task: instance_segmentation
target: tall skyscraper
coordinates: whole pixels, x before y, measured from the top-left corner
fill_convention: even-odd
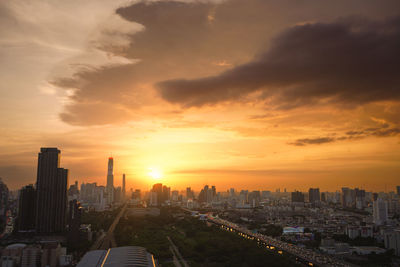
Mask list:
[[[21,231],[25,231],[34,230],[35,228],[35,200],[36,202],[35,195],[36,193],[33,185],[28,185],[24,187],[19,191],[19,197],[18,220],[18,230]]]
[[[107,180],[107,184],[106,189],[108,196],[108,203],[111,204],[114,200],[114,186],[113,181],[114,183],[113,168],[113,159],[111,156],[108,160],[108,165]]]
[[[125,174],[123,174],[122,185],[122,201],[125,201],[126,195],[126,181]]]
[[[4,216],[6,213],[8,204],[9,192],[7,185],[4,183],[3,182],[1,178],[0,179],[0,216]]]
[[[67,199],[68,170],[60,167],[60,151],[56,148],[41,148],[41,151],[38,155],[37,183],[36,212],[36,231],[39,233],[51,233],[64,232],[66,225]]]

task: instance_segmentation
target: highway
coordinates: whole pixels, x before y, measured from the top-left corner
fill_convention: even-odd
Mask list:
[[[303,248],[280,240],[278,240],[272,237],[256,233],[253,233],[246,228],[238,225],[234,223],[206,214],[207,221],[215,224],[221,227],[222,229],[233,232],[238,233],[241,237],[253,240],[257,240],[258,243],[264,244],[266,248],[272,251],[276,251],[277,253],[282,254],[287,253],[295,257],[297,261],[302,263],[308,266],[324,266],[347,267],[352,267],[356,265],[351,264],[347,263],[332,256],[324,254],[319,253],[310,249]],[[191,213],[195,212],[197,211],[186,209],[188,208],[181,208],[185,211]]]
[[[240,226],[231,222],[218,218],[211,216],[207,216],[207,220],[217,225],[221,226],[222,229],[233,232],[237,232],[241,236],[248,239],[254,240],[256,239],[259,243],[263,243],[266,247],[268,249],[272,251],[276,250],[279,254],[288,253],[296,257],[296,260],[306,265],[311,266],[324,266],[347,267],[355,266],[345,262],[328,255],[318,253],[310,249],[303,248],[295,245],[284,242],[268,236],[256,233],[253,233],[246,228]]]
[[[127,206],[125,203],[123,207],[109,228],[109,230],[99,238],[97,239],[95,243],[91,248],[91,250],[106,250],[113,247],[116,247],[116,244],[114,236],[114,231],[121,217],[122,217],[126,210]]]

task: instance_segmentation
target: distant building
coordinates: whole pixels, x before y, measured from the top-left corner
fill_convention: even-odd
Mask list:
[[[1,178],[0,179],[0,216],[5,216],[7,209],[8,204],[9,192],[7,185],[4,183],[3,182]]]
[[[400,186],[398,186],[396,187],[397,191],[397,195],[400,196]]]
[[[41,151],[38,156],[37,183],[36,212],[36,231],[40,233],[56,233],[65,231],[66,223],[67,196],[68,174],[68,170],[59,167],[60,165],[60,151],[56,148],[41,148]]]
[[[69,212],[68,223],[69,227],[68,236],[69,241],[73,243],[78,243],[80,240],[80,229],[82,214],[82,208],[80,204],[77,200],[73,200],[69,202]]]
[[[302,192],[296,191],[291,193],[291,202],[294,203],[303,203],[304,205],[305,199],[304,194]]]
[[[389,231],[384,233],[384,244],[386,249],[393,249],[396,256],[400,256],[400,231],[398,230],[396,231]]]
[[[17,227],[19,231],[25,231],[34,230],[35,228],[35,211],[36,193],[35,189],[33,185],[29,185],[22,188],[19,193],[18,217],[18,223]]]
[[[122,193],[121,200],[124,201],[125,201],[126,197],[126,179],[125,174],[123,174],[122,181]]]
[[[78,264],[77,267],[103,267],[126,266],[132,266],[153,267],[157,266],[156,262],[152,254],[148,253],[146,249],[142,247],[134,246],[130,246],[126,247],[122,247],[112,248],[107,251],[105,250],[96,250],[87,252]]]
[[[108,160],[108,166],[107,179],[107,183],[106,188],[108,204],[112,204],[114,200],[114,184],[113,165],[113,159],[111,156]]]
[[[320,202],[321,198],[320,200],[320,192],[319,188],[310,188],[309,191],[309,202],[311,203],[315,203]]]
[[[377,199],[377,200],[373,202],[373,215],[374,223],[377,225],[381,225],[386,223],[388,218],[388,209],[387,202],[380,198]]]

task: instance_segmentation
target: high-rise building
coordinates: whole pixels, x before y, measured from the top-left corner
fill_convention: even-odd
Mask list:
[[[315,203],[320,202],[320,192],[319,188],[310,188],[309,191],[309,202],[311,203]]]
[[[380,225],[385,224],[388,218],[388,209],[387,202],[380,198],[377,199],[377,200],[373,202],[373,216],[374,222],[376,225]]]
[[[125,201],[126,195],[126,179],[125,174],[123,174],[122,183],[122,194],[121,198],[122,196],[122,201]]]
[[[296,191],[291,193],[291,202],[294,203],[304,203],[305,199],[304,194],[302,192]]]
[[[113,165],[113,159],[111,156],[108,160],[108,164],[107,181],[106,190],[108,197],[108,204],[111,204],[114,200],[114,184]]]
[[[397,191],[397,195],[400,196],[400,186],[398,186],[396,187]]]
[[[80,229],[82,213],[82,208],[79,202],[75,199],[69,202],[69,212],[68,223],[69,227],[68,236],[70,242],[75,243],[79,242],[80,240]]]
[[[35,228],[35,200],[36,202],[35,196],[36,194],[35,189],[33,185],[27,185],[20,190],[19,195],[18,221],[18,230],[21,231],[25,231],[34,230]]]
[[[154,184],[152,189],[153,193],[154,191],[157,195],[159,201],[162,197],[162,190],[163,188],[162,183],[156,183],[158,184]]]
[[[0,179],[0,216],[5,216],[7,209],[8,204],[9,192],[7,185],[4,183],[3,182],[1,178]]]
[[[36,231],[40,233],[56,233],[65,231],[66,223],[67,201],[68,169],[60,168],[60,151],[56,148],[41,148],[41,151],[38,155],[37,183],[36,187],[37,191],[36,200],[36,215],[35,213],[36,221]]]

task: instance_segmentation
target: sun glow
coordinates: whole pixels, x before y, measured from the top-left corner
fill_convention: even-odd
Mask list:
[[[163,176],[162,171],[156,168],[149,168],[149,170],[148,175],[155,180],[160,180]]]

